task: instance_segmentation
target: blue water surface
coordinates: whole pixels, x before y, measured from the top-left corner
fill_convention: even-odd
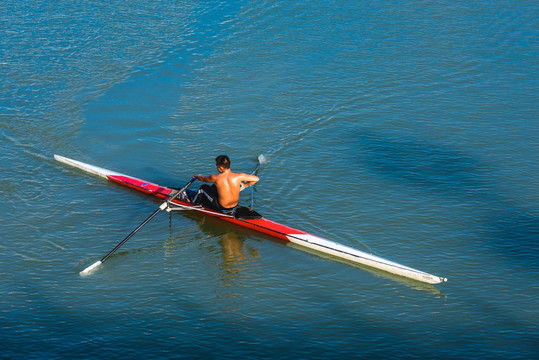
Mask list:
[[[530,359],[538,357],[539,234],[538,5],[532,1],[392,1],[200,2],[178,1],[4,1],[0,9],[0,155],[2,220],[0,242],[0,359],[84,359],[100,357],[119,359]],[[89,277],[81,277],[78,272],[101,258],[160,205],[156,200],[53,161],[55,153],[167,186],[183,186],[195,173],[214,173],[213,158],[223,152],[231,156],[233,170],[251,172],[261,153],[265,158],[254,193],[255,207],[264,217],[448,279],[447,283],[431,286],[311,254],[205,217],[179,212],[159,214]]]

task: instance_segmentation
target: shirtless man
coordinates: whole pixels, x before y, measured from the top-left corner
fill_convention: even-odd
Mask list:
[[[208,176],[200,175],[193,175],[197,180],[214,184],[212,185],[203,184],[198,191],[193,201],[193,203],[209,208],[221,211],[227,213],[233,212],[239,201],[241,187],[253,185],[259,181],[258,176],[242,173],[235,173],[230,170],[230,158],[225,155],[221,155],[215,158],[217,169],[219,173]]]

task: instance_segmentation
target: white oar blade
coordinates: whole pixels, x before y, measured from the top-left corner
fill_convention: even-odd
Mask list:
[[[81,276],[86,276],[90,274],[93,271],[100,265],[102,264],[102,261],[98,261],[94,263],[86,268],[82,271],[80,273]]]
[[[258,161],[260,164],[261,165],[265,164],[268,160],[266,158],[263,154],[260,154],[258,157]]]

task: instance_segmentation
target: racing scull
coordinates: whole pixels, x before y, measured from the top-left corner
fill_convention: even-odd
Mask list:
[[[223,220],[270,236],[274,238],[293,243],[317,252],[334,256],[338,258],[385,271],[394,274],[430,284],[435,284],[447,281],[444,277],[437,276],[405,266],[371,254],[295,229],[266,219],[251,209],[243,207],[239,207],[234,216],[202,207],[180,199],[176,196],[169,204],[169,206],[200,212]],[[171,199],[176,194],[177,190],[116,172],[57,155],[53,155],[56,160],[66,164],[104,178],[115,183],[137,190],[163,200]]]

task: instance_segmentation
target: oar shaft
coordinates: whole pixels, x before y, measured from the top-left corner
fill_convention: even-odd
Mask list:
[[[262,155],[259,155],[258,159],[258,163],[256,167],[251,173],[251,175],[256,175],[262,163]],[[253,210],[254,206],[254,186],[251,186],[251,204],[250,209]]]
[[[261,154],[258,158],[258,162],[257,165],[254,170],[249,173],[251,175],[256,175],[257,171],[259,170],[262,163],[261,159],[262,157],[262,155]],[[240,192],[246,189],[247,187],[248,186],[244,186],[240,188]],[[251,191],[252,189],[252,185],[250,185],[251,187]],[[252,196],[252,193],[251,194]]]
[[[259,161],[256,167],[251,173],[253,176],[253,174],[256,175],[256,174],[259,169],[261,165],[261,164]]]
[[[134,230],[118,244],[117,244],[115,248],[110,251],[107,255],[100,260],[102,264],[105,261],[117,250],[127,241],[134,235],[144,226],[151,220],[161,211],[166,208],[168,202],[164,202],[160,207],[143,222]]]
[[[251,186],[250,193],[251,191],[251,204],[250,209],[253,210],[254,206],[254,186]],[[257,173],[261,165],[260,161],[259,161],[256,167],[251,173],[252,175]]]
[[[145,220],[134,230],[126,237],[113,249],[104,257],[101,260],[94,263],[90,266],[81,271],[80,275],[86,275],[90,273],[94,269],[103,263],[127,241],[145,225],[157,215],[158,213],[166,208],[169,202],[176,198],[178,196],[192,184],[197,178],[192,178],[188,183],[173,196],[168,200],[162,203],[160,207]]]

